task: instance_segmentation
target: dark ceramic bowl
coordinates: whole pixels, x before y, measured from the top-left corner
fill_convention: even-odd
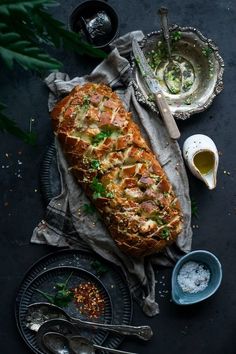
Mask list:
[[[109,44],[117,37],[118,33],[119,21],[118,16],[115,10],[109,5],[106,2],[98,0],[89,0],[82,3],[74,9],[72,13],[69,18],[69,27],[71,31],[81,34],[84,40],[91,44],[96,48],[103,49],[108,49]]]
[[[173,270],[172,275],[172,298],[175,303],[179,305],[189,305],[197,303],[202,301],[208,298],[214,294],[220,286],[222,278],[222,268],[220,263],[216,256],[210,252],[205,250],[197,250],[189,253],[181,258],[176,264]],[[178,275],[183,265],[188,262],[196,262],[205,266],[210,272],[210,279],[208,284],[206,288],[202,291],[194,293],[184,292],[180,286],[178,282]]]

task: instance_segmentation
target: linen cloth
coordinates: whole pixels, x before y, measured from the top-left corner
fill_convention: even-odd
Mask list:
[[[132,37],[141,40],[144,34],[140,31],[135,31],[117,39],[113,44],[114,48],[108,57],[88,75],[81,77],[76,77],[71,80],[67,74],[59,73],[53,73],[48,76],[45,81],[50,90],[49,99],[49,111],[51,111],[57,101],[72,90],[77,85],[86,82],[102,82],[109,85],[121,98],[127,110],[132,111],[134,119],[140,127],[144,136],[150,144],[152,150],[160,162],[173,186],[180,203],[184,216],[184,229],[175,244],[167,248],[163,252],[154,255],[136,259],[122,253],[113,240],[98,214],[87,215],[84,210],[84,204],[90,204],[83,191],[75,181],[68,169],[67,163],[60,148],[58,141],[56,140],[57,159],[61,182],[61,193],[52,199],[47,208],[45,217],[34,230],[31,241],[35,243],[44,243],[60,247],[64,246],[84,250],[92,250],[107,260],[121,267],[126,277],[132,294],[147,315],[153,316],[160,312],[155,293],[155,281],[156,265],[169,266],[173,265],[181,255],[190,251],[192,238],[191,223],[191,211],[188,182],[183,161],[178,143],[170,139],[166,130],[159,116],[138,102],[134,93],[130,63],[126,57],[131,51]]]

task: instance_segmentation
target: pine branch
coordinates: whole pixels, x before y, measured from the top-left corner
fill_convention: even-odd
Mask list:
[[[57,47],[63,46],[73,50],[81,54],[86,54],[94,57],[103,58],[107,56],[105,52],[99,50],[82,40],[79,34],[67,31],[64,27],[64,24],[59,21],[54,19],[51,15],[44,11],[45,7],[56,4],[55,0],[0,0],[0,14],[1,18],[0,25],[0,57],[9,69],[12,69],[15,61],[25,69],[35,70],[39,72],[49,70],[57,70],[63,65],[39,48],[39,44],[48,44]],[[0,131],[6,131],[29,143],[33,144],[35,140],[34,134],[24,132],[17,126],[15,122],[2,113],[4,106],[0,103]]]
[[[27,13],[11,11],[11,15],[9,16],[3,16],[3,20],[0,24],[0,30],[2,34],[10,33],[14,32],[20,35],[25,40],[29,40],[30,42],[34,42],[38,41],[38,36],[34,26],[31,20],[29,13]]]
[[[0,55],[8,68],[11,69],[13,68],[14,60],[20,64],[25,70],[30,69],[38,71],[47,70],[54,70],[58,69],[62,66],[60,62],[55,59],[51,58],[50,56],[43,52],[31,42],[27,40],[23,40],[19,34],[14,32],[9,33],[0,34]]]
[[[24,12],[26,13],[34,8],[38,6],[47,5],[52,5],[56,4],[56,0],[1,0],[0,7],[0,14],[5,15],[10,15],[10,12],[13,11]]]
[[[35,145],[36,141],[36,137],[35,133],[29,132],[30,133],[25,132],[19,128],[15,122],[2,113],[5,107],[6,106],[1,103],[0,104],[0,131],[3,132],[8,132],[14,135],[22,140],[27,143],[33,145]]]

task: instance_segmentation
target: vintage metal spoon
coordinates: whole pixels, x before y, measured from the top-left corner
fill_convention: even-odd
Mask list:
[[[43,347],[47,348],[51,353],[56,354],[71,354],[71,351],[69,347],[67,338],[62,334],[54,332],[49,332],[45,334],[44,335],[41,340],[42,340]],[[74,350],[73,353],[74,354]]]
[[[118,333],[124,335],[132,335],[144,340],[149,340],[153,334],[152,330],[150,326],[140,326],[120,325],[116,325],[101,323],[87,321],[72,317],[67,314],[64,310],[57,306],[49,303],[39,302],[41,303],[35,303],[28,306],[28,314],[26,318],[26,326],[32,330],[37,331],[41,325],[47,320],[54,318],[60,318],[65,319],[78,326],[96,329],[102,329],[106,330],[110,332]]]
[[[42,340],[46,348],[50,350],[54,354],[71,354],[69,353],[78,354],[95,354],[95,349],[105,350],[111,353],[118,354],[136,354],[111,348],[103,347],[99,345],[93,344],[89,339],[79,336],[65,336],[59,333],[53,332],[49,332],[43,335]]]
[[[169,30],[168,19],[167,14],[168,16],[168,9],[164,7],[161,7],[158,12],[160,16],[164,39],[165,39],[167,47],[168,57],[169,58],[167,64],[165,62],[164,77],[164,78],[166,85],[171,93],[176,94],[177,94],[181,91],[182,83],[182,74],[181,69],[178,63],[173,59],[171,50],[171,46]]]

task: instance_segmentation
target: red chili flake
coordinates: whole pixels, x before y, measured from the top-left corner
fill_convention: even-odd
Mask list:
[[[79,284],[79,286],[74,288],[72,290],[74,294],[74,299],[77,306],[81,314],[83,314],[89,317],[89,318],[93,318],[96,319],[100,317],[103,312],[105,306],[105,302],[103,297],[98,288],[93,283],[89,282],[86,282]]]

